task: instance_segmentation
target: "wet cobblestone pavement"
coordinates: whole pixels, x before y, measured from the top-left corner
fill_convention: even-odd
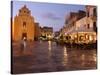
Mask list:
[[[96,53],[96,49],[90,50],[85,50],[81,49],[83,50],[72,48],[68,48],[65,46],[56,45],[56,43],[55,42],[47,41],[40,41],[42,42],[36,41],[38,42],[34,41],[36,42],[27,43],[27,45],[25,49],[25,50],[22,51],[20,48],[20,44],[18,43],[12,43],[12,59],[13,57],[12,62],[12,70],[14,74],[25,73],[32,73],[47,72],[64,71],[81,70],[96,69],[97,64],[96,59],[97,54]]]

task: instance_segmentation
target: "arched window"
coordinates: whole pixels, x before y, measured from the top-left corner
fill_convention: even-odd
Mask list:
[[[26,22],[24,20],[23,24],[23,27],[26,27]]]

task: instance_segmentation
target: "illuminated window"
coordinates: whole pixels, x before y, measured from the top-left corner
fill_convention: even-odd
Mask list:
[[[92,36],[89,36],[89,40],[92,41],[93,40]]]

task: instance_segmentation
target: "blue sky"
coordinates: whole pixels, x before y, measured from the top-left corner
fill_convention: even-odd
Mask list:
[[[35,18],[35,22],[39,22],[40,26],[44,26],[53,27],[54,31],[57,31],[64,26],[65,19],[66,17],[64,16],[66,16],[71,12],[77,12],[79,10],[85,10],[85,6],[83,5],[79,5],[65,4],[46,3],[33,2],[25,1],[13,1],[13,17],[17,14],[18,14],[19,9],[23,7],[25,4],[27,7],[27,9],[28,7],[30,11],[31,9],[31,13],[34,18]]]

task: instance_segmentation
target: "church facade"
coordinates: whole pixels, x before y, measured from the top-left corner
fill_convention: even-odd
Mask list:
[[[14,20],[12,24],[12,39],[15,41],[19,41],[23,39],[30,40],[30,41],[34,41],[35,33],[35,26],[34,17],[31,16],[31,12],[26,6],[25,4],[20,10],[19,8],[19,11],[18,16],[17,14],[14,18]]]

